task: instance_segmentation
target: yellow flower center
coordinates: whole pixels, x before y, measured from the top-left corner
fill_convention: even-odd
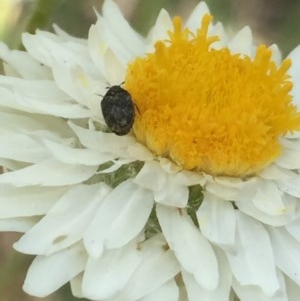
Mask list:
[[[282,153],[279,138],[291,131],[300,129],[300,115],[293,104],[290,93],[292,86],[287,72],[291,64],[290,60],[285,60],[279,67],[272,59],[272,51],[263,45],[258,46],[254,59],[244,55],[232,54],[228,48],[216,49],[210,46],[220,38],[216,36],[208,37],[207,32],[212,19],[211,15],[205,15],[196,34],[191,33],[188,28],[182,29],[181,18],[175,17],[173,21],[174,28],[167,41],[158,41],[155,45],[155,51],[142,58],[137,58],[129,64],[125,80],[125,85],[138,109],[134,126],[134,132],[138,140],[159,156],[168,157],[184,169],[202,171],[213,175],[248,176],[254,174],[268,165]]]

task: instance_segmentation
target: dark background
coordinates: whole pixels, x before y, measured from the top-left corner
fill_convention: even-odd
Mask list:
[[[300,27],[300,0],[206,0],[215,19],[222,21],[229,30],[234,32],[246,25],[250,26],[258,43],[263,41],[267,44],[277,43],[285,56],[300,42],[300,36],[298,28]],[[54,22],[71,34],[81,37],[87,37],[89,26],[96,21],[94,10],[101,11],[102,0],[38,0],[34,1],[26,0],[1,0],[0,5],[0,19],[3,4],[17,1],[18,4],[13,6],[7,19],[0,23],[0,29],[2,32],[0,39],[6,41],[10,46],[15,48],[19,46],[20,33],[24,31],[34,31],[36,27],[47,30],[52,30],[51,26]],[[193,8],[201,1],[193,0],[115,0],[121,8],[126,17],[135,29],[144,35],[153,23],[160,9],[163,8],[167,9],[171,15],[176,14],[182,16],[185,20]],[[32,12],[35,10],[37,6],[40,14],[35,20],[28,23],[31,17]]]

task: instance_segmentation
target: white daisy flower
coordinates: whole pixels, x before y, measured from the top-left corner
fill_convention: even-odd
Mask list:
[[[56,34],[39,31],[34,35],[24,34],[23,41],[26,51],[11,51],[4,44],[0,44],[0,56],[4,63],[5,75],[0,77],[0,143],[0,163],[6,171],[0,178],[0,231],[22,231],[23,235],[14,245],[15,249],[23,253],[36,255],[26,275],[24,291],[35,296],[45,297],[70,281],[74,296],[97,300],[120,301],[184,300],[245,301],[295,301],[300,294],[300,114],[297,110],[299,103],[299,46],[283,62],[277,46],[254,45],[249,27],[242,29],[232,38],[227,36],[221,23],[213,24],[207,6],[201,1],[184,25],[178,16],[172,20],[166,11],[162,10],[147,38],[142,37],[132,30],[113,1],[106,0],[96,24],[91,27],[87,41],[71,37],[55,26]],[[114,98],[107,98],[108,87],[119,85],[124,90]],[[104,99],[110,103],[101,111],[101,104]],[[126,103],[120,113],[120,101]]]

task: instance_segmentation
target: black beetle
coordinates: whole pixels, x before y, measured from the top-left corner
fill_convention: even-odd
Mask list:
[[[128,134],[132,127],[134,122],[135,113],[134,106],[130,93],[124,89],[119,85],[115,85],[110,87],[107,92],[104,96],[101,103],[101,107],[104,120],[111,131],[117,135],[122,136]]]

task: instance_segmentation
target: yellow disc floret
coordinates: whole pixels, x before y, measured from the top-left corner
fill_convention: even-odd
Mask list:
[[[166,156],[184,169],[202,171],[214,175],[245,176],[254,174],[273,162],[281,153],[279,138],[291,131],[300,129],[300,115],[293,104],[290,93],[292,86],[287,73],[291,63],[286,59],[279,67],[272,59],[272,51],[263,45],[259,46],[253,58],[244,55],[232,54],[228,48],[214,49],[212,44],[218,40],[217,36],[209,37],[207,32],[212,18],[209,14],[203,17],[201,26],[195,34],[182,27],[180,18],[175,17],[173,22],[174,28],[167,41],[158,41],[155,45],[155,51],[133,61],[128,68],[125,81],[125,87],[130,93],[138,109],[134,126],[134,132],[138,140],[159,156]]]

